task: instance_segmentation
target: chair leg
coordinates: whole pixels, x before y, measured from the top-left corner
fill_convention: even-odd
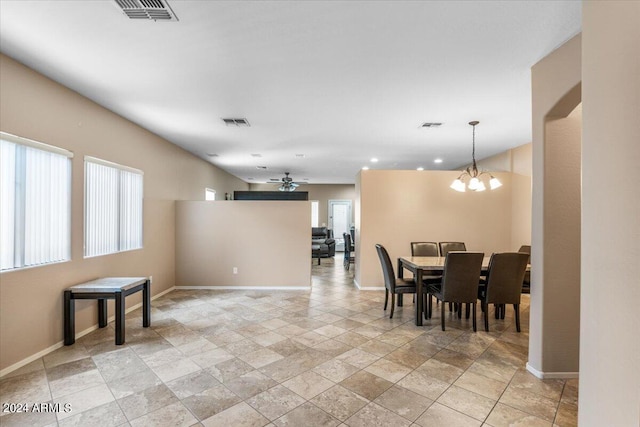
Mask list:
[[[403,294],[398,294],[397,301],[397,305],[398,307],[402,307],[403,305]]]
[[[443,300],[443,304],[441,306],[441,323],[442,331],[445,331],[445,305]]]
[[[476,332],[477,330],[476,311],[476,302],[472,303],[472,307],[473,325],[473,331]],[[468,308],[468,305],[467,306]]]
[[[388,303],[389,290],[387,289],[385,289],[385,298],[384,307],[384,311],[386,311]]]
[[[390,320],[393,317],[395,304],[395,293],[392,292],[391,295],[391,303]]]
[[[456,303],[455,305],[456,307],[458,320],[462,318],[462,314],[463,304],[461,303]]]
[[[431,294],[427,294],[428,303],[427,307],[428,319],[431,319],[432,317],[432,298]]]
[[[517,332],[521,332],[520,321],[519,304],[514,304],[515,315],[516,325]]]
[[[484,319],[485,331],[488,332],[489,330],[489,325],[488,318],[489,314],[488,309],[488,305],[486,302],[482,302],[482,303],[484,307]]]
[[[503,304],[501,306],[501,311],[500,316],[502,317],[500,317],[503,321],[505,318],[506,306],[507,305]]]
[[[465,312],[466,319],[469,319],[470,313],[470,305],[468,302],[466,305],[466,314]]]
[[[449,305],[449,312],[453,311],[453,303],[450,302]]]
[[[495,319],[499,319],[500,317],[500,305],[498,304],[494,304],[495,318]]]

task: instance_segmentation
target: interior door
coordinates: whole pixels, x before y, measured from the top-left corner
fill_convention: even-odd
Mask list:
[[[329,211],[328,214],[329,228],[333,230],[334,237],[336,241],[336,251],[344,251],[344,244],[343,233],[348,233],[351,225],[351,218],[352,200],[328,200],[328,207]]]

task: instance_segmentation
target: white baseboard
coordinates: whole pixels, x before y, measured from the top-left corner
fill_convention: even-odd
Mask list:
[[[0,378],[54,351],[64,346],[64,340],[62,340],[39,352],[17,362],[0,371]],[[80,332],[76,333],[75,338],[78,339],[100,328],[97,323]],[[172,291],[176,287],[172,287],[150,298],[154,300]],[[142,303],[139,303],[129,308],[124,312],[128,313],[142,307]],[[115,315],[108,317],[108,322],[111,322],[115,320]]]
[[[360,286],[360,285],[354,278],[354,282],[356,286],[359,290],[366,291],[382,291],[386,288],[382,287],[371,287],[373,286],[366,287]]]
[[[579,372],[543,372],[538,370],[534,368],[528,363],[526,365],[527,372],[528,371],[535,376],[540,379],[564,379],[579,378]]]
[[[176,286],[174,290],[262,290],[266,291],[269,290],[282,290],[297,291],[302,290],[306,291],[311,290],[311,286],[246,286]]]

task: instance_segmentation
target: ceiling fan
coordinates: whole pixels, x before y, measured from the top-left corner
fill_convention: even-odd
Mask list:
[[[281,178],[282,183],[278,189],[280,191],[287,192],[291,192],[295,190],[301,183],[297,183],[292,180],[293,179],[289,177],[290,172],[285,172],[285,177]]]

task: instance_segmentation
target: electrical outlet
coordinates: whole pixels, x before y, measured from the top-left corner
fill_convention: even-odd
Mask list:
[[[233,267],[233,274],[238,274],[238,269],[237,267]]]

